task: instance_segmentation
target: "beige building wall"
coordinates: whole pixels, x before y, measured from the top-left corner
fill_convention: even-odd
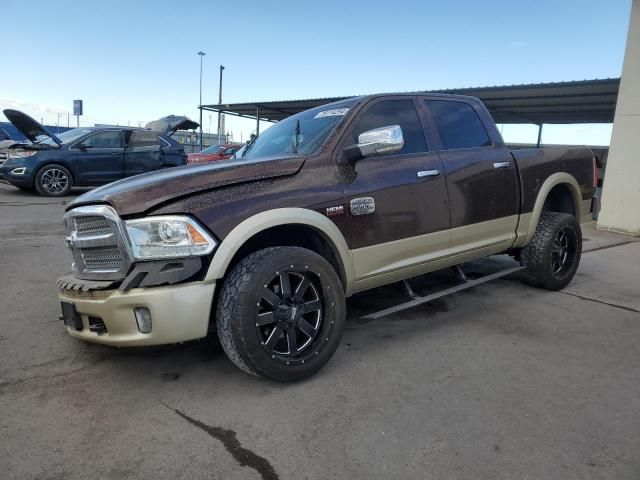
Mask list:
[[[604,183],[603,188],[602,208],[599,215],[598,228],[623,233],[640,236],[640,0],[633,0],[622,74]]]

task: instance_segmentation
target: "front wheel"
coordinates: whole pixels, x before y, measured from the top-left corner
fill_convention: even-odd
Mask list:
[[[340,342],[345,324],[346,308],[342,285],[334,269],[323,257],[309,250],[296,247],[272,247],[252,253],[239,262],[224,281],[217,307],[217,332],[224,350],[233,363],[247,373],[264,376],[279,381],[295,381],[311,376],[323,367],[333,355]]]
[[[580,225],[574,216],[566,213],[552,212],[543,212],[541,216],[532,240],[521,252],[520,261],[526,268],[524,272],[526,282],[534,286],[551,290],[558,290],[564,288],[572,279],[576,272],[580,261],[582,249],[582,235]]]
[[[70,193],[72,186],[72,175],[66,167],[58,164],[51,164],[43,167],[37,172],[35,180],[35,188],[40,195],[47,196],[51,196],[55,197],[68,195]]]

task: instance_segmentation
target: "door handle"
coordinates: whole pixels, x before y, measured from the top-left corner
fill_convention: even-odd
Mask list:
[[[120,155],[120,153],[118,152],[112,152],[109,154],[114,155]]]
[[[501,169],[510,168],[511,166],[511,162],[507,161],[505,162],[497,162],[493,163],[493,167],[496,169]]]
[[[423,171],[419,171],[417,172],[417,176],[418,178],[431,177],[436,177],[440,175],[440,171],[438,170],[427,170]]]

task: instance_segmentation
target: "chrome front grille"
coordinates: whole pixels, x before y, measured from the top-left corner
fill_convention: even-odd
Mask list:
[[[111,232],[111,226],[109,222],[105,217],[97,216],[81,216],[77,217],[74,217],[75,230],[79,236],[103,235]]]
[[[88,271],[101,272],[111,272],[118,271],[121,267],[124,261],[124,259],[118,247],[95,247],[93,248],[89,248],[81,249],[81,253],[84,265]]]
[[[2,165],[7,159],[8,161],[9,155],[8,157],[8,152],[2,151],[0,151],[0,165]]]
[[[128,248],[126,243],[122,221],[111,207],[104,206],[88,206],[71,209],[65,216],[67,231],[66,243],[72,251],[74,262],[73,266],[74,274],[79,278],[89,280],[117,280],[125,277],[132,263]]]

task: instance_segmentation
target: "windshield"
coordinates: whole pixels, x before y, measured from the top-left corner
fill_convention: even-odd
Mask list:
[[[223,149],[223,147],[219,145],[212,145],[200,151],[200,153],[211,154],[220,153]]]
[[[90,129],[77,128],[55,135],[60,139],[63,144],[69,143],[93,131]],[[57,146],[57,145],[49,136],[43,136],[37,140],[35,143],[39,144]]]
[[[284,155],[311,155],[318,150],[338,123],[357,101],[351,100],[315,108],[299,113],[277,123],[266,130],[252,143],[246,146],[242,155],[245,159]]]

